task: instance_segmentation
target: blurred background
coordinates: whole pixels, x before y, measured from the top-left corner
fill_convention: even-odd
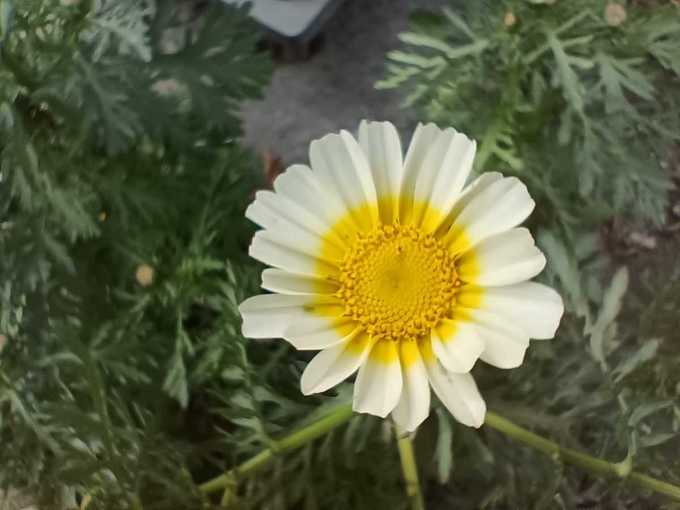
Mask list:
[[[471,430],[456,423],[437,403],[414,439],[427,509],[603,509],[680,508],[680,456],[680,193],[680,8],[675,0],[420,0],[252,0],[0,0],[0,509],[339,509],[408,508],[391,426],[366,414],[291,452],[276,452],[277,440],[348,398],[347,387],[303,399],[298,378],[309,357],[279,340],[256,342],[241,337],[238,303],[258,292],[260,266],[246,255],[255,227],[242,216],[256,189],[266,189],[288,165],[307,162],[309,141],[339,129],[356,130],[360,119],[389,120],[398,127],[404,147],[418,121],[454,127],[479,141],[475,172],[500,171],[525,181],[538,204],[529,224],[549,262],[541,279],[561,292],[567,310],[556,340],[533,344],[521,369],[499,372],[477,363],[473,373],[491,409],[557,443],[606,459],[615,466],[606,475],[588,472],[515,442],[490,429]],[[244,477],[236,467],[269,447],[273,462]],[[633,473],[643,473],[671,483],[662,490],[632,484]],[[201,484],[230,471],[228,490],[213,494]]]

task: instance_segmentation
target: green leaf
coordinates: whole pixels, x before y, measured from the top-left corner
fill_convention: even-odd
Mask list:
[[[163,384],[163,388],[167,394],[176,400],[184,409],[188,405],[189,395],[186,369],[181,351],[177,349],[170,361],[168,371]]]
[[[611,372],[614,376],[614,380],[617,384],[628,375],[634,371],[643,364],[653,359],[656,355],[659,345],[659,341],[655,339],[644,342],[646,343],[632,355],[622,360],[616,368]]]
[[[423,68],[428,68],[443,61],[441,59],[424,57],[416,54],[395,50],[387,53],[387,58],[399,63],[417,66]]]
[[[556,274],[562,287],[566,292],[567,302],[567,306],[579,316],[588,318],[590,314],[587,300],[581,284],[581,275],[576,258],[573,253],[568,251],[563,241],[556,236],[553,232],[545,230],[540,230],[538,236],[538,244],[544,249],[547,260],[547,267]]]
[[[635,409],[631,414],[628,420],[628,425],[635,428],[642,420],[655,413],[673,406],[673,401],[669,400],[665,400],[663,401],[645,403],[635,408]]]
[[[75,354],[71,352],[66,351],[62,351],[45,357],[39,360],[37,360],[36,365],[40,367],[53,366],[53,365],[70,363],[79,366],[83,366],[83,361]]]
[[[442,10],[443,15],[456,27],[473,41],[477,39],[476,35],[462,17],[461,17],[448,7],[444,7]]]
[[[46,231],[43,231],[41,237],[44,245],[48,253],[50,253],[54,259],[60,263],[67,271],[73,274],[76,272],[75,264],[69,253],[66,245],[55,239]]]
[[[11,29],[12,18],[13,14],[13,7],[12,0],[0,0],[0,42],[5,41]]]
[[[679,433],[655,433],[653,434],[645,435],[640,437],[639,442],[639,446],[642,448],[648,448],[658,446],[671,440],[677,437]]]
[[[596,320],[592,327],[586,330],[590,335],[590,345],[591,353],[596,360],[604,367],[606,367],[606,330],[613,324],[621,309],[623,298],[628,288],[629,276],[628,271],[626,267],[622,267],[617,271],[603,297],[603,302]]]
[[[480,53],[486,49],[489,45],[489,40],[483,39],[470,44],[454,47],[437,38],[422,34],[409,32],[400,34],[399,39],[405,43],[417,46],[421,46],[437,50],[444,53],[447,58],[453,60]]]
[[[565,98],[576,112],[582,112],[584,108],[584,99],[583,101],[584,88],[580,81],[578,76],[572,68],[572,64],[561,43],[554,33],[548,33],[548,42],[556,61],[557,67],[557,75],[565,97]]]
[[[437,441],[434,454],[434,458],[437,468],[437,473],[438,479],[441,484],[447,483],[449,479],[453,463],[452,443],[453,437],[453,433],[450,419],[447,413],[440,408],[436,408],[438,428]]]
[[[145,19],[153,13],[152,4],[147,0],[100,0],[95,4],[98,8],[87,17],[93,25],[83,32],[82,37],[93,45],[93,60],[98,61],[113,48],[118,54],[127,54],[131,53],[146,62],[150,61],[152,56],[149,41],[149,26]],[[134,1],[137,5],[131,5],[130,1]]]
[[[638,96],[651,101],[654,97],[654,88],[651,82],[633,66],[644,63],[638,59],[620,60],[600,52],[596,55],[601,81],[605,91],[605,105],[609,113],[619,110],[633,107],[624,94],[624,88]]]

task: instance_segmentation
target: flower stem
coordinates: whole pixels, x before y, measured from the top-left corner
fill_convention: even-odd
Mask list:
[[[415,458],[412,440],[410,434],[405,434],[398,438],[398,447],[407,495],[411,503],[411,510],[425,510],[423,498],[418,476],[417,466]]]
[[[667,496],[680,502],[680,487],[637,472],[632,472],[626,465],[607,461],[570,448],[566,448],[553,441],[538,435],[488,410],[486,416],[485,425],[548,455],[559,457],[562,461],[582,468],[596,475],[624,479],[638,486]],[[208,494],[225,489],[224,499],[234,498],[237,484],[240,480],[267,465],[279,454],[305,445],[349,420],[352,415],[351,402],[338,406],[328,414],[314,422],[299,429],[273,443],[270,447],[262,451],[233,469],[199,486],[201,493]],[[404,460],[413,457],[412,445],[407,437],[408,443],[399,442],[399,449],[408,490],[412,491],[413,484],[409,490],[410,475],[417,482],[417,474],[414,460]],[[413,506],[414,510],[424,507]]]
[[[302,446],[327,433],[333,429],[349,420],[352,416],[352,405],[349,403],[338,406],[328,414],[316,421],[297,430],[275,442],[268,448],[260,452],[235,468],[199,486],[201,492],[208,494],[225,488],[229,490],[233,488],[238,480],[253,473],[271,462],[277,454],[292,450]]]
[[[629,468],[619,463],[614,463],[568,448],[563,447],[556,443],[519,426],[489,410],[484,421],[486,425],[502,433],[550,456],[556,456],[565,462],[582,468],[596,475],[626,479],[642,488],[663,494],[675,500],[680,501],[680,487],[637,472],[631,472]]]

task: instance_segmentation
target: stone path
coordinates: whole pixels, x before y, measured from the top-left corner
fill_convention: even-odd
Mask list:
[[[400,108],[401,96],[393,91],[379,91],[374,89],[375,82],[384,76],[385,54],[399,45],[397,35],[407,28],[408,14],[414,7],[434,7],[446,4],[445,0],[410,1],[402,0],[348,0],[328,23],[322,49],[307,61],[279,64],[263,100],[247,102],[243,110],[246,144],[259,152],[272,151],[281,157],[286,165],[307,162],[309,141],[327,133],[341,129],[355,130],[360,119],[391,120],[403,134],[409,133],[416,122],[413,114]]]

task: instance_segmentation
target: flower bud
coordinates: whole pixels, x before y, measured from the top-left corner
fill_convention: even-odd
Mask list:
[[[615,27],[621,25],[625,20],[627,15],[625,7],[622,4],[611,3],[606,6],[604,15],[606,22],[609,26]]]
[[[142,287],[146,287],[150,286],[153,282],[154,274],[154,269],[150,265],[146,264],[142,264],[137,267],[135,275],[137,281]]]
[[[504,25],[509,28],[515,25],[517,21],[517,19],[513,12],[509,11],[505,13],[504,20]]]

